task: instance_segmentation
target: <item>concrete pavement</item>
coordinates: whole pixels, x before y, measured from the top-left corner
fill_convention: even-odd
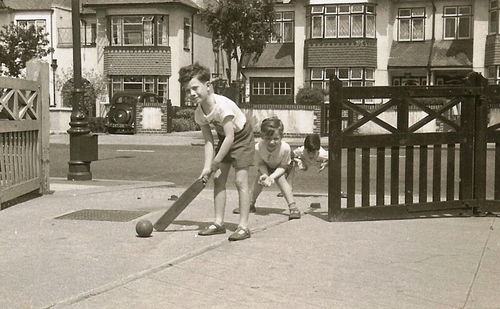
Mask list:
[[[172,182],[129,182],[98,180],[83,182],[51,179],[51,187],[55,192],[0,211],[0,308],[301,308],[500,308],[500,224],[496,217],[470,218],[443,218],[340,223],[327,222],[327,196],[298,196],[297,202],[300,209],[307,213],[299,220],[288,221],[285,202],[273,188],[264,190],[257,205],[258,213],[250,215],[251,238],[240,242],[230,242],[226,239],[236,227],[238,217],[230,212],[237,203],[237,193],[229,190],[226,216],[227,234],[208,237],[197,236],[198,230],[207,226],[212,220],[212,192],[208,189],[202,192],[165,232],[155,232],[148,238],[135,237],[135,224],[141,219],[156,220],[171,202],[168,197],[182,194],[184,188],[176,188]],[[309,209],[310,203],[321,203],[321,209]],[[144,136],[132,137],[126,141],[144,140]]]

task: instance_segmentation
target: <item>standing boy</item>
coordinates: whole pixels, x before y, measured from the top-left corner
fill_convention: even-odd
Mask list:
[[[220,234],[224,234],[226,230],[224,224],[224,215],[226,203],[226,183],[231,166],[235,167],[235,183],[239,197],[239,206],[241,210],[238,227],[234,233],[229,237],[230,241],[242,240],[252,236],[248,227],[248,220],[250,204],[249,199],[248,173],[249,167],[253,165],[254,155],[254,140],[252,127],[239,107],[230,99],[213,93],[213,87],[210,81],[211,73],[209,69],[198,63],[183,67],[179,70],[179,80],[187,95],[197,106],[195,113],[195,122],[200,126],[205,142],[204,150],[205,154],[204,166],[200,176],[204,181],[208,180],[212,172],[214,172],[214,211],[215,215],[214,222],[204,230],[200,231],[199,235],[206,236]],[[214,151],[214,141],[210,125],[214,126],[219,139],[218,145]]]
[[[252,193],[250,211],[256,213],[255,202],[262,191],[263,187],[268,187],[276,183],[287,202],[289,210],[289,219],[300,219],[301,215],[299,210],[296,206],[293,195],[292,189],[287,180],[288,173],[292,170],[291,152],[291,148],[289,144],[282,140],[284,128],[282,121],[277,118],[267,118],[262,121],[261,128],[261,134],[262,140],[255,145],[256,155],[256,159],[258,167],[258,176],[256,177],[252,187]],[[239,208],[233,210],[233,213],[239,213]]]

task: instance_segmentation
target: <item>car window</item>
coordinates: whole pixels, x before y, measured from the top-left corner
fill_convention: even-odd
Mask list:
[[[117,98],[115,102],[117,104],[133,104],[137,101],[136,97],[132,96],[121,96]]]

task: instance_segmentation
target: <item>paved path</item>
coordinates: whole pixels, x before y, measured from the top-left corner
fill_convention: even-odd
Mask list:
[[[327,196],[297,197],[298,205],[305,214],[300,220],[288,221],[285,203],[273,190],[264,190],[257,206],[259,211],[250,217],[251,238],[240,242],[231,243],[227,239],[231,232],[211,237],[199,237],[196,232],[212,221],[212,192],[205,189],[165,232],[154,232],[152,237],[140,238],[135,235],[135,222],[145,218],[154,222],[171,202],[168,198],[183,192],[184,188],[176,188],[172,182],[128,182],[97,180],[83,182],[51,179],[54,194],[42,196],[0,211],[0,308],[304,308],[466,308],[500,308],[500,223],[497,217],[425,219],[341,223],[327,221]],[[104,221],[57,219],[87,209],[101,213],[95,217],[102,219],[110,212],[116,214]],[[236,227],[237,217],[230,212],[238,201],[236,191],[229,191],[226,224],[232,232]],[[129,221],[119,222],[117,214],[142,215]],[[321,204],[321,208],[313,210],[308,207],[312,202]]]

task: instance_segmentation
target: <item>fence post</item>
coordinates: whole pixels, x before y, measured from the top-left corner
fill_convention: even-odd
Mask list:
[[[173,110],[171,102],[170,98],[169,100],[168,98],[166,103],[167,105],[167,133],[171,133],[172,131],[172,126]]]
[[[49,157],[50,131],[50,120],[49,107],[50,103],[49,88],[49,65],[47,62],[40,60],[32,60],[26,63],[26,67],[27,79],[37,81],[39,90],[37,101],[37,106],[39,114],[40,126],[40,130],[38,134],[39,143],[40,165],[39,169],[40,185],[40,194],[46,194],[50,192]]]
[[[339,216],[341,209],[341,175],[342,167],[341,163],[342,159],[342,116],[343,94],[342,83],[334,74],[330,74],[329,83],[330,87],[329,122],[329,139],[328,137],[329,149],[328,176],[328,221],[339,221],[342,219]]]
[[[486,97],[488,82],[486,78],[475,72],[471,72],[467,78],[473,86],[480,88],[480,94],[475,97],[474,107],[475,111],[474,152],[474,193],[474,197],[478,202],[478,207],[484,207],[486,199],[486,179],[487,163],[487,141],[488,111],[488,101]],[[475,212],[480,212],[480,210],[476,208]]]

